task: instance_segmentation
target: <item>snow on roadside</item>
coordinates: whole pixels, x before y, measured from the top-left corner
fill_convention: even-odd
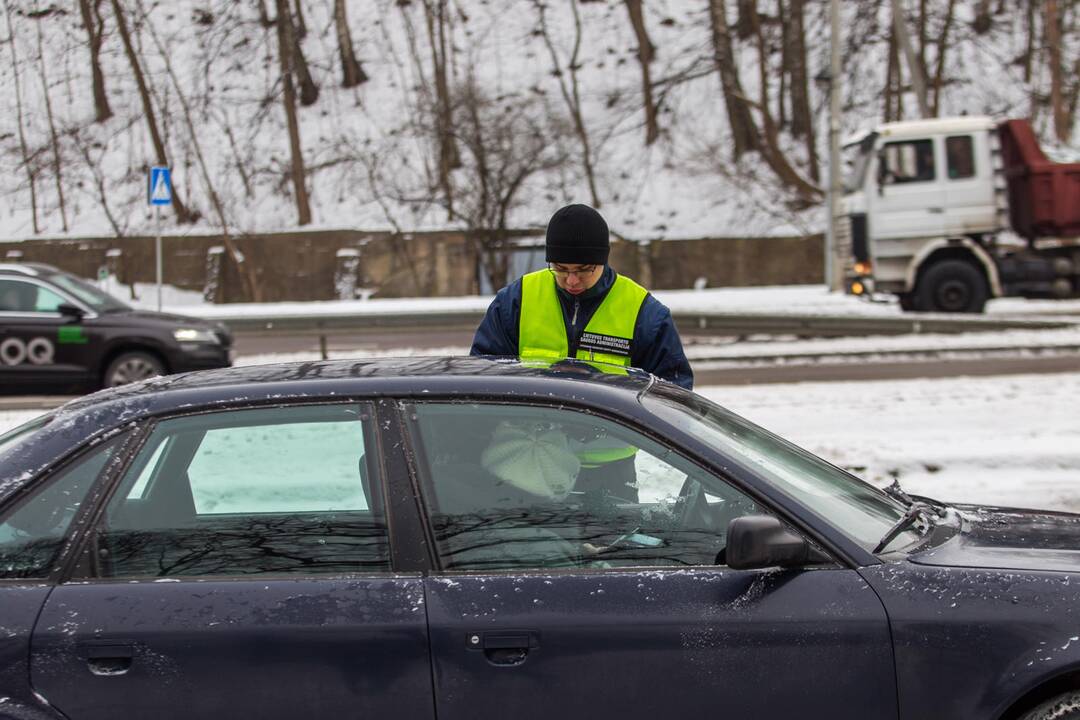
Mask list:
[[[784,384],[737,387],[701,387],[698,392],[881,487],[897,476],[906,490],[951,501],[1080,511],[1080,373],[993,377]],[[0,411],[0,433],[38,415],[38,411]],[[264,357],[266,361],[286,359],[279,355]]]
[[[1080,511],[1080,373],[1014,376],[822,383],[701,388],[698,392],[878,486],[887,485],[895,475],[906,490],[949,501]]]

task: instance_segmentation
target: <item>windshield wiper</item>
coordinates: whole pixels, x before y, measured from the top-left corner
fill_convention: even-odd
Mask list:
[[[873,550],[874,555],[881,552],[902,532],[912,525],[915,521],[921,518],[928,528],[933,524],[933,519],[936,515],[935,509],[929,504],[913,500],[904,514],[886,533]]]

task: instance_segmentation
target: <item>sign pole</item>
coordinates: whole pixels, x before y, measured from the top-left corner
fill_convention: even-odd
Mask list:
[[[159,313],[162,309],[163,261],[160,206],[171,204],[172,197],[171,170],[166,166],[154,166],[149,168],[148,183],[148,203],[154,207],[156,271],[157,297],[157,309]]]
[[[162,291],[163,271],[161,225],[160,220],[160,206],[155,204],[154,206],[156,233],[156,242],[155,246],[156,254],[156,272],[157,294],[157,311],[161,313],[162,307]]]

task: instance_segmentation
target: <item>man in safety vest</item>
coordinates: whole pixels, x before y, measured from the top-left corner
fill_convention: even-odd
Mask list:
[[[556,361],[571,358],[599,361],[617,367],[637,367],[691,390],[694,378],[669,310],[644,288],[608,267],[609,229],[603,217],[592,207],[576,204],[561,208],[551,217],[546,230],[546,259],[550,268],[527,274],[498,292],[475,334],[470,354]],[[583,458],[583,468],[620,461],[629,461],[629,477],[633,479],[633,452],[617,448],[607,452],[597,451],[595,457]]]

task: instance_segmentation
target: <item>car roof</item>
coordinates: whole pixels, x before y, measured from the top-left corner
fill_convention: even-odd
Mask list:
[[[436,394],[516,394],[513,389],[538,383],[544,385],[552,395],[586,393],[585,386],[602,387],[636,395],[656,379],[646,372],[632,368],[624,372],[605,372],[615,367],[593,362],[566,360],[555,363],[522,361],[515,358],[456,356],[416,357],[337,359],[241,366],[161,377],[99,392],[68,402],[62,409],[66,412],[153,396],[160,400],[154,404],[161,410],[218,400],[226,396],[238,400],[238,392],[246,391],[250,398],[302,396],[312,398],[333,398],[345,394],[362,396]]]
[[[0,262],[0,275],[14,275],[36,277],[47,276],[63,272],[52,266],[42,263],[31,262],[23,263],[10,263]]]
[[[373,401],[384,397],[455,400],[490,398],[509,401],[538,401],[583,405],[624,414],[640,414],[639,395],[654,384],[656,377],[636,369],[615,373],[600,371],[601,364],[566,359],[552,365],[504,358],[455,357],[414,357],[325,360],[236,367],[161,377],[97,392],[68,402],[55,411],[49,423],[37,431],[31,439],[9,450],[0,466],[0,502],[26,480],[85,443],[114,435],[132,424],[156,416],[188,411],[280,405],[286,403]],[[672,385],[674,391],[687,392]]]

